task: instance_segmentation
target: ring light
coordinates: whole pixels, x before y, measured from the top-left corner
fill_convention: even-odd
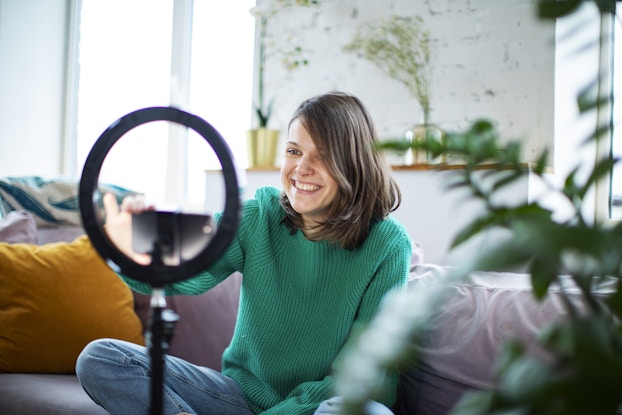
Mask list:
[[[93,245],[100,254],[114,269],[134,279],[148,283],[157,288],[162,288],[167,284],[187,279],[208,268],[222,254],[233,238],[239,222],[240,196],[239,187],[232,155],[222,136],[206,121],[194,115],[177,108],[169,107],[151,107],[135,111],[122,117],[107,128],[95,143],[86,160],[79,187],[79,203],[83,226]],[[125,254],[110,240],[103,227],[103,217],[96,213],[101,197],[96,192],[99,176],[103,161],[114,144],[127,132],[140,125],[155,121],[169,121],[191,128],[204,138],[213,149],[221,163],[225,184],[225,203],[221,221],[218,225],[214,235],[200,242],[205,245],[201,251],[195,247],[189,251],[196,254],[192,257],[171,265],[157,259],[153,252],[151,264],[147,265],[139,264]],[[151,222],[160,222],[171,223],[187,229],[189,223],[197,223],[193,216],[181,213],[155,212],[156,218],[151,218]],[[177,232],[179,238],[183,248],[184,234]],[[132,222],[140,216],[135,214]]]

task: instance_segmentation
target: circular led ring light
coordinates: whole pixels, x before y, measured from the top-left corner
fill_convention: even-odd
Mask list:
[[[92,148],[86,160],[79,186],[79,199],[80,211],[84,228],[96,250],[114,269],[134,279],[148,283],[155,287],[162,287],[167,284],[187,279],[203,271],[217,260],[230,243],[238,227],[240,212],[240,192],[234,162],[229,148],[220,134],[209,123],[197,116],[174,107],[151,107],[135,111],[124,116],[109,126],[98,139]],[[96,214],[101,195],[96,193],[99,176],[103,161],[112,147],[122,136],[135,127],[154,121],[169,121],[191,128],[205,139],[213,149],[220,161],[225,183],[225,204],[222,218],[213,237],[201,252],[194,257],[177,265],[142,265],[137,263],[118,249],[105,232],[102,215]]]

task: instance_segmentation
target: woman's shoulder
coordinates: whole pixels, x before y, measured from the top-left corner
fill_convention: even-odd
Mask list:
[[[367,240],[377,243],[395,246],[410,247],[411,245],[411,240],[407,230],[406,229],[403,224],[393,217],[389,215],[383,219],[373,224],[370,230]]]
[[[261,187],[256,190],[252,198],[248,199],[243,202],[243,208],[246,209],[246,208],[257,209],[264,211],[271,211],[280,209],[280,190],[274,187],[267,186],[265,187]]]
[[[278,203],[280,197],[281,191],[275,187],[269,186],[265,186],[259,188],[255,191],[254,198],[259,201],[267,202],[271,202],[276,199]]]
[[[256,218],[261,222],[265,222],[265,218],[268,217],[277,216],[282,219],[283,211],[280,205],[280,190],[273,187],[262,187],[257,189],[253,197],[244,201],[242,205],[242,219],[248,221],[249,218]]]
[[[400,221],[393,217],[390,215],[375,223],[372,227],[372,232],[374,231],[384,233],[390,233],[396,235],[408,236],[408,233],[405,227]]]

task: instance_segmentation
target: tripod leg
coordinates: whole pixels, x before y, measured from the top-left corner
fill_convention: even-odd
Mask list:
[[[175,324],[179,317],[171,310],[165,309],[166,303],[163,289],[159,288],[154,288],[152,293],[150,313],[150,330],[147,339],[147,345],[150,353],[152,373],[151,386],[151,400],[150,415],[163,415],[163,393],[165,356],[172,338]]]

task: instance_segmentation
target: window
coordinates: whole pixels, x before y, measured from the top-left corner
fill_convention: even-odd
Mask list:
[[[621,54],[613,52],[612,45],[619,50],[620,46],[615,44],[612,33],[620,30],[620,22],[610,16],[601,17],[597,5],[591,2],[585,2],[579,11],[557,20],[556,25],[557,34],[556,45],[556,88],[555,109],[556,121],[555,172],[560,178],[564,178],[578,167],[578,178],[585,180],[592,167],[590,162],[602,159],[610,154],[622,156],[622,130],[615,128],[615,114],[620,112],[610,106],[602,106],[597,110],[580,113],[577,104],[578,95],[587,91],[595,97],[596,94],[607,95],[613,90],[614,96],[621,85],[621,79],[610,78],[611,73],[605,69],[601,74],[600,84],[594,83],[599,75],[599,67],[607,68],[612,67],[620,60]],[[622,195],[622,170],[617,166],[610,176],[596,183],[593,194],[588,194],[584,200],[583,212],[587,218],[593,217],[598,220],[621,219],[622,214],[616,202]],[[613,119],[614,128],[611,137],[604,137],[595,144],[585,145],[586,140],[594,134],[597,125],[606,125]],[[589,172],[584,168],[590,166]]]
[[[622,108],[622,103],[618,101],[622,95],[622,75],[620,75],[622,68],[622,28],[621,18],[617,10],[613,23],[614,25],[614,35],[613,33],[614,49],[613,54],[614,58],[613,65],[614,65],[613,92],[614,99],[613,116],[613,124],[614,124],[611,149],[613,157],[622,158],[622,126],[619,126],[620,116]],[[614,167],[611,178],[610,199],[610,218],[618,220],[622,219],[622,166],[619,161]]]
[[[76,166],[80,171],[94,142],[111,123],[127,113],[146,107],[176,105],[203,118],[215,127],[227,141],[241,168],[246,161],[245,130],[250,127],[254,36],[254,19],[248,11],[255,3],[251,0],[180,0],[155,2],[151,0],[108,0],[104,2],[82,0],[80,16],[79,71],[76,140]],[[208,144],[191,130],[185,138],[176,139],[174,127],[164,122],[144,125],[131,131],[115,145],[104,162],[100,176],[101,181],[121,185],[145,192],[149,200],[160,205],[174,203],[189,206],[201,206],[204,202],[205,170],[218,167],[218,161]]]

